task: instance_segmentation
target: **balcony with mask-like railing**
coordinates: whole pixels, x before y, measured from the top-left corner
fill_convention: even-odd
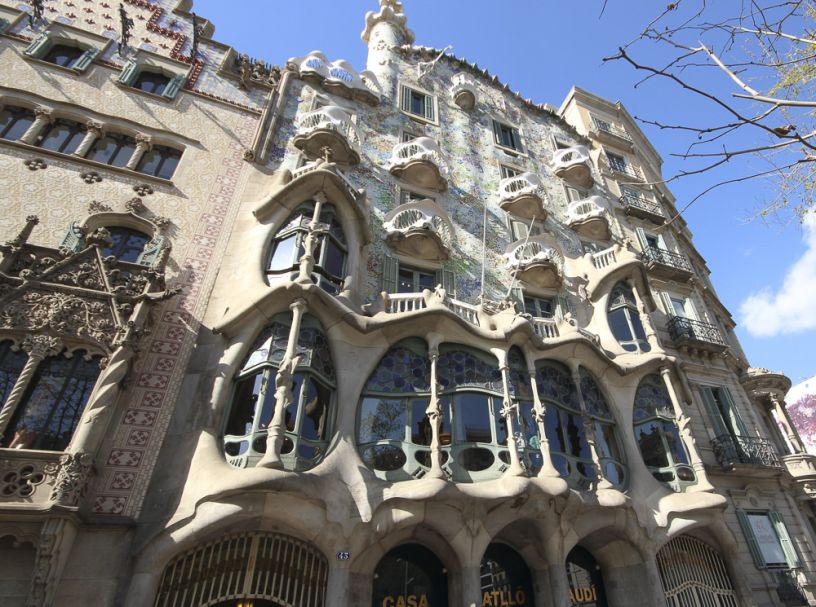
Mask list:
[[[668,322],[668,330],[671,339],[678,348],[693,350],[699,350],[717,353],[725,351],[727,346],[720,331],[715,325],[694,319],[674,315]]]
[[[682,282],[686,282],[694,275],[694,271],[689,260],[684,255],[670,251],[666,249],[654,246],[648,246],[643,249],[642,255],[643,261],[648,271],[656,277]]]
[[[562,255],[555,249],[535,240],[531,240],[514,246],[506,255],[507,261],[507,267],[516,278],[536,287],[543,288],[559,288],[563,281],[563,267],[564,263]]]
[[[527,219],[535,218],[542,222],[547,218],[547,211],[545,207],[547,198],[543,183],[537,175],[529,172],[520,174],[502,179],[499,184],[499,207],[510,214]]]
[[[611,236],[608,214],[605,207],[604,200],[601,196],[594,195],[585,199],[577,200],[570,203],[567,212],[567,225],[579,235],[601,241],[609,240]]]
[[[733,436],[728,434],[718,436],[710,442],[715,456],[720,465],[727,469],[732,469],[736,466],[757,466],[781,471],[783,467],[773,443],[769,440],[751,436]]]
[[[589,131],[590,137],[604,143],[628,149],[633,148],[633,141],[631,136],[622,128],[604,120],[593,118]]]
[[[452,85],[448,92],[456,105],[462,109],[468,111],[474,108],[478,97],[477,94],[478,88],[474,80],[469,74],[459,73],[452,78]]]
[[[394,148],[388,166],[389,171],[397,178],[416,186],[439,192],[444,191],[447,187],[448,170],[444,162],[437,142],[428,137],[418,137],[409,141],[397,144]]]
[[[553,153],[552,162],[553,171],[555,175],[571,185],[582,188],[588,188],[592,186],[593,181],[589,149],[583,145],[579,145],[571,147],[557,150]]]
[[[361,134],[348,113],[340,107],[329,105],[304,114],[297,119],[297,131],[292,141],[295,147],[303,151],[306,156],[311,159],[322,158],[346,165],[359,163],[362,140]]]
[[[633,217],[644,219],[653,223],[662,225],[666,218],[662,207],[659,203],[640,196],[628,193],[624,193],[619,200],[626,214]]]
[[[432,200],[427,199],[402,205],[387,216],[383,225],[386,242],[396,251],[407,256],[424,260],[441,261],[447,260],[450,255],[453,230],[451,223],[442,211],[438,209]]]

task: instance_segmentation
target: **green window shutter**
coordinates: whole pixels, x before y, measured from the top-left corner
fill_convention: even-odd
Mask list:
[[[84,52],[77,60],[72,67],[76,70],[80,72],[84,72],[91,64],[99,53],[98,49],[94,47],[91,47]]]
[[[638,240],[641,246],[642,250],[646,251],[650,248],[648,242],[646,238],[646,234],[643,228],[638,227],[636,230]]]
[[[524,296],[524,292],[522,288],[518,287],[514,287],[510,289],[510,298],[517,306],[518,311],[521,313],[525,313]]]
[[[780,542],[781,546],[786,558],[789,568],[798,568],[800,565],[798,554],[779,512],[769,512],[768,515],[773,525]]]
[[[118,82],[125,85],[130,86],[134,83],[139,74],[140,70],[138,63],[134,60],[130,60],[123,68],[119,78],[118,77]]]
[[[424,105],[424,117],[430,121],[435,121],[434,103],[434,99],[431,95],[426,95]]]
[[[382,290],[387,293],[397,293],[398,275],[398,260],[388,255],[385,255],[383,259]]]
[[[411,107],[411,89],[403,85],[401,91],[402,91],[401,98],[401,109],[404,111],[409,112]]]
[[[6,19],[0,18],[0,33],[2,33],[10,26],[10,22]]]
[[[667,316],[670,318],[676,316],[670,295],[666,292],[660,292],[660,298]]]
[[[747,436],[749,435],[739,412],[733,400],[727,387],[720,387],[720,395],[727,409],[727,414],[733,427],[739,436]]]
[[[49,33],[43,33],[31,42],[29,46],[24,50],[24,54],[34,58],[41,58],[46,54],[53,44],[53,43],[48,34]]]
[[[700,386],[699,390],[716,437],[728,435],[728,430],[723,420],[722,416],[712,392],[712,388],[705,386]]]
[[[172,78],[166,87],[162,95],[164,97],[170,99],[174,99],[179,91],[183,86],[186,80],[186,75],[180,74]]]
[[[501,144],[501,133],[499,124],[497,121],[493,120],[492,122],[493,126],[494,142],[497,144]]]
[[[163,236],[157,236],[146,245],[144,251],[139,256],[136,261],[137,264],[150,267],[154,266],[158,259],[161,251],[164,247],[165,239]]]
[[[84,248],[84,237],[80,220],[77,220],[72,223],[62,241],[59,248],[63,249],[67,249],[71,251],[78,251]]]
[[[752,529],[748,520],[747,515],[744,510],[737,508],[736,512],[739,523],[755,564],[759,569],[765,569],[766,565],[758,544],[755,537]]]
[[[455,289],[455,275],[453,271],[443,269],[436,271],[436,283],[441,284],[449,297],[454,297],[456,292]]]

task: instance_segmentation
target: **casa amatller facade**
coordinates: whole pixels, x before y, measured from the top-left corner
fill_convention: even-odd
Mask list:
[[[630,607],[755,607],[816,605],[816,461],[805,452],[782,399],[791,383],[782,373],[750,367],[670,191],[661,182],[661,158],[622,105],[573,87],[560,107],[534,104],[473,63],[415,43],[401,1],[380,0],[365,17],[362,39],[369,49],[365,69],[316,51],[271,66],[215,41],[213,24],[194,14],[191,0],[0,0],[0,529],[0,605],[7,607]]]

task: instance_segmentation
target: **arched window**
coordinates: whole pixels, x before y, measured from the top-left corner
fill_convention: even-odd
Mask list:
[[[593,378],[584,368],[580,369],[581,394],[586,408],[586,414],[582,412],[575,384],[569,371],[561,364],[551,361],[539,363],[537,370],[537,386],[542,403],[546,409],[545,426],[553,464],[572,487],[587,489],[598,480],[585,432],[584,414],[594,427],[597,454],[606,479],[619,488],[625,484],[626,478],[621,447],[614,426],[614,419],[603,395]]]
[[[0,404],[5,403],[8,396],[15,384],[26,361],[26,354],[21,350],[15,351],[12,347],[12,341],[4,341],[0,343]]]
[[[8,106],[0,111],[0,138],[13,141],[19,140],[34,122],[35,118],[34,112],[26,108]]]
[[[695,474],[689,463],[689,459],[675,423],[673,408],[667,389],[659,376],[654,374],[644,377],[641,381],[636,392],[633,417],[634,425],[634,433],[644,462],[656,479],[669,485],[678,492],[685,486],[695,481]]]
[[[2,439],[2,446],[17,449],[30,449],[60,451],[66,448],[80,419],[100,372],[99,364],[100,358],[81,351],[44,358],[40,363],[12,417]]]
[[[640,317],[632,288],[620,281],[612,290],[610,295],[607,316],[611,331],[624,350],[631,352],[648,352],[650,349]]]
[[[684,535],[674,538],[661,548],[657,555],[657,563],[668,607],[683,607],[687,605],[715,605],[719,607],[737,607],[738,601],[724,559],[718,551],[699,539]],[[804,602],[786,604],[808,604]]]
[[[404,606],[444,607],[448,605],[447,573],[443,565],[434,552],[418,544],[404,544],[393,549],[383,556],[377,565],[374,576],[372,594],[372,605],[389,607]]]
[[[64,44],[54,44],[42,58],[43,61],[49,62],[59,66],[69,68],[73,67],[79,59],[86,51],[76,46]]]
[[[67,154],[71,154],[75,152],[85,137],[87,132],[86,127],[81,124],[74,121],[62,119],[58,119],[51,123],[42,133],[38,139],[37,146],[46,149]]]
[[[517,401],[519,409],[518,414],[518,423],[515,429],[522,439],[517,442],[521,463],[529,473],[535,474],[542,468],[543,460],[540,449],[541,445],[537,424],[535,420],[532,388],[523,354],[518,347],[513,346],[508,353],[509,386],[511,397]]]
[[[322,204],[320,222],[326,230],[318,237],[318,244],[314,252],[315,263],[312,278],[324,290],[333,294],[339,292],[345,275],[347,252],[347,245],[342,226],[334,206],[330,204]],[[297,272],[298,263],[304,252],[303,245],[309,231],[309,226],[314,216],[314,203],[306,203],[297,208],[290,216],[283,227],[277,233],[273,244],[267,269],[269,275],[276,275]]]
[[[157,95],[162,95],[170,82],[170,78],[162,73],[142,69],[131,85],[133,87],[145,92]]]
[[[482,598],[482,605],[515,605],[521,607],[534,606],[535,600],[531,573],[523,558],[511,547],[502,543],[490,543],[486,549],[480,565],[480,582]]]
[[[313,467],[324,456],[331,433],[332,412],[335,375],[328,344],[317,320],[307,315],[302,319],[297,348],[299,363],[293,378],[292,401],[285,411],[285,436],[281,452],[285,468],[301,470]],[[275,406],[275,378],[287,346],[291,322],[291,314],[281,314],[259,335],[236,377],[232,403],[224,434],[224,448],[228,461],[236,467],[254,465],[266,451],[267,429],[273,415]]]
[[[96,140],[93,145],[89,153],[86,157],[91,160],[117,167],[125,167],[131,158],[136,148],[136,142],[134,138],[123,134],[109,134]]]
[[[607,603],[603,578],[600,567],[592,554],[581,546],[575,546],[568,555],[565,563],[572,605],[579,605],[589,607],[607,607]]]
[[[103,249],[103,256],[115,256],[119,261],[133,263],[137,263],[144,250],[146,245],[150,240],[149,236],[139,231],[129,228],[115,226],[108,228],[112,242],[111,246]]]
[[[165,179],[170,179],[173,175],[179,162],[181,156],[181,152],[170,147],[155,145],[147,152],[141,158],[136,169],[139,172]]]

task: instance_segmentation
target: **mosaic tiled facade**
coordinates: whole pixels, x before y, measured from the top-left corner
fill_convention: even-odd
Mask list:
[[[622,105],[574,88],[558,108],[524,99],[497,78],[462,59],[416,44],[400,1],[383,0],[365,18],[366,67],[317,52],[268,65],[213,40],[213,27],[185,0],[46,0],[28,3],[0,0],[0,241],[0,577],[0,604],[12,606],[279,606],[374,607],[632,605],[798,605],[814,604],[816,467],[791,423],[782,398],[791,384],[783,374],[749,366],[672,196],[659,182],[661,159]]]

